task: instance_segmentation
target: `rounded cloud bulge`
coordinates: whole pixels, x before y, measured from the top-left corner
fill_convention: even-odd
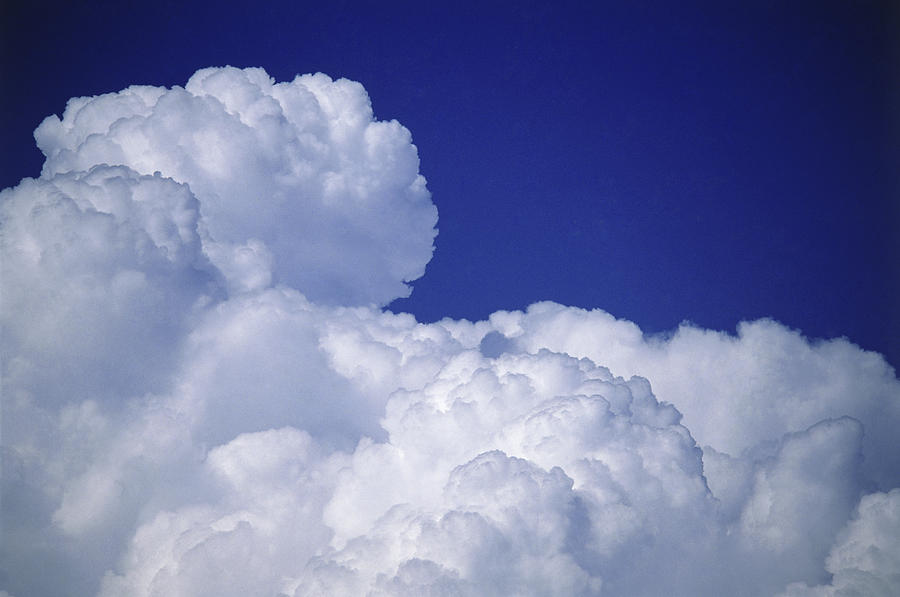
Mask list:
[[[735,335],[685,324],[666,337],[645,335],[637,325],[604,312],[543,302],[476,321],[446,319],[426,324],[382,307],[408,292],[431,258],[438,220],[408,131],[396,122],[377,121],[361,84],[316,73],[277,84],[262,69],[202,68],[182,87],[133,86],[116,93],[70,100],[61,117],[48,116],[34,134],[46,158],[41,176],[0,192],[2,411],[0,441],[0,596],[69,596],[539,596],[900,595],[900,468],[895,431],[900,425],[900,382],[884,358],[841,339],[814,342],[772,320],[741,323]]]
[[[182,88],[133,86],[119,92],[70,100],[61,118],[51,115],[34,131],[37,144],[46,157],[41,178],[88,169],[99,164],[123,165],[148,176],[157,172],[189,187],[199,200],[206,255],[223,271],[232,289],[253,288],[272,280],[298,289],[315,302],[346,305],[384,304],[410,293],[408,282],[422,276],[432,253],[437,213],[419,170],[418,156],[409,131],[397,122],[375,120],[366,90],[358,83],[344,79],[334,80],[323,74],[297,76],[292,82],[276,83],[263,69],[226,67],[199,69]],[[269,267],[268,276],[248,271]]]

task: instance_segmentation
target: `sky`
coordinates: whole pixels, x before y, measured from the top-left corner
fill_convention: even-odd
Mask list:
[[[3,7],[0,242],[2,263],[0,448],[0,597],[31,595],[723,595],[895,595],[900,589],[900,425],[898,226],[900,219],[897,10],[888,3],[510,3],[435,4],[354,2],[227,5],[98,3]]]

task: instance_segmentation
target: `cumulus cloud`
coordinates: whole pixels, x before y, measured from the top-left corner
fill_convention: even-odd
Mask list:
[[[895,426],[900,416],[896,373],[880,354],[862,350],[845,339],[809,341],[798,332],[769,319],[740,323],[735,335],[684,324],[667,337],[645,337],[634,323],[617,319],[602,310],[587,310],[540,302],[521,312],[503,312],[492,315],[491,322],[524,351],[546,348],[602,363],[621,375],[642,375],[651,380],[657,396],[676,405],[698,443],[736,456],[762,443],[776,441],[786,433],[803,429],[827,418],[853,417],[865,425],[864,445],[869,456],[864,464],[869,477],[886,490],[900,485],[900,452],[896,451]]]
[[[827,559],[826,568],[833,576],[831,584],[812,587],[799,583],[792,583],[781,596],[786,597],[828,597],[864,595],[875,597],[886,597],[900,593],[900,490],[895,489],[888,493],[877,493],[865,496],[860,501],[858,511],[842,532]]]
[[[882,357],[843,340],[813,341],[771,320],[743,323],[734,335],[685,324],[668,336],[648,337],[634,324],[606,314],[544,302],[477,322],[444,320],[429,325],[379,307],[408,291],[431,257],[436,217],[409,132],[396,122],[377,121],[361,85],[316,74],[277,84],[261,69],[210,68],[198,71],[183,88],[134,87],[98,97],[71,99],[63,115],[47,117],[34,134],[47,159],[41,175],[0,193],[3,268],[2,351],[2,528],[0,594],[19,595],[607,595],[894,595],[900,585],[900,459],[892,433],[900,421],[900,382]]]
[[[143,176],[125,167],[98,165],[85,172],[71,172],[47,179],[25,180],[16,188],[3,190],[0,209],[3,225],[3,357],[7,365],[6,378],[12,388],[34,388],[44,399],[62,403],[75,394],[134,394],[162,387],[166,370],[174,364],[167,348],[186,332],[193,308],[210,290],[213,272],[202,252],[197,230],[199,203],[186,185],[158,176]]]
[[[343,79],[335,81],[323,74],[299,76],[290,82],[276,83],[261,69],[208,68],[196,72],[183,88],[134,87],[97,97],[71,99],[61,117],[49,116],[34,132],[39,147],[46,157],[41,178],[90,169],[97,164],[122,164],[148,176],[158,172],[188,185],[200,201],[208,255],[236,289],[251,289],[265,284],[270,278],[303,291],[312,300],[334,304],[385,304],[410,292],[405,282],[419,278],[431,256],[437,214],[418,168],[417,152],[409,132],[396,121],[375,121],[368,96],[360,84]]]

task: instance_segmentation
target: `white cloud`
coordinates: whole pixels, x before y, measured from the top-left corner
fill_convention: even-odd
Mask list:
[[[491,321],[523,350],[531,352],[543,347],[602,363],[620,375],[640,375],[652,380],[655,395],[676,405],[698,443],[736,456],[762,442],[778,440],[783,434],[804,429],[824,419],[851,416],[865,425],[866,474],[884,488],[900,486],[900,452],[896,451],[895,428],[900,418],[900,391],[895,373],[880,354],[863,351],[845,339],[809,342],[801,334],[769,319],[741,323],[734,335],[683,324],[669,337],[645,337],[634,323],[616,319],[602,310],[589,311],[550,303],[531,305],[526,312],[494,314]]]
[[[374,121],[368,96],[360,84],[343,79],[335,81],[322,74],[299,76],[291,82],[276,84],[262,69],[209,68],[197,71],[183,88],[132,87],[117,93],[71,100],[61,118],[48,116],[35,132],[38,145],[47,157],[41,177],[88,169],[97,164],[123,164],[145,175],[157,172],[189,185],[200,200],[208,255],[237,288],[260,284],[247,281],[247,261],[270,263],[274,272],[258,274],[297,288],[313,300],[335,304],[385,304],[410,292],[405,282],[419,278],[431,256],[437,214],[418,169],[418,156],[408,131],[395,121]]]
[[[895,593],[900,573],[897,514],[900,461],[892,433],[900,421],[900,383],[882,358],[842,340],[812,342],[770,320],[741,324],[735,336],[685,325],[667,337],[645,337],[636,325],[605,313],[542,303],[475,322],[446,320],[429,325],[376,307],[404,294],[430,258],[436,218],[408,132],[398,124],[375,121],[361,85],[314,74],[276,85],[262,70],[199,70],[183,88],[132,87],[116,94],[71,100],[62,118],[49,117],[35,134],[47,160],[41,177],[2,192],[3,361],[1,590],[18,595],[532,595],[838,595]]]
[[[127,168],[99,165],[86,172],[75,172],[44,179],[26,179],[16,188],[3,190],[0,215],[3,225],[3,353],[9,387],[39,393],[38,400],[59,404],[73,398],[114,395],[120,397],[160,389],[173,363],[172,349],[187,330],[193,308],[211,289],[212,269],[202,254],[197,227],[199,204],[186,185],[156,176],[141,176]]]
[[[834,576],[830,584],[812,587],[799,583],[791,584],[782,595],[786,597],[848,597],[853,596],[888,597],[900,593],[900,490],[895,489],[888,493],[876,493],[863,497],[859,504],[858,512],[842,532],[827,559],[826,568]]]

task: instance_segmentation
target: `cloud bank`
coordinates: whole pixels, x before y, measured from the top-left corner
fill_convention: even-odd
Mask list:
[[[409,132],[396,122],[377,121],[361,85],[316,74],[277,84],[261,69],[209,68],[197,72],[183,88],[130,87],[117,93],[70,100],[62,117],[49,116],[34,133],[46,160],[41,176],[0,193],[2,236],[2,531],[0,587],[8,595],[386,595],[896,595],[900,590],[900,454],[893,432],[900,423],[900,382],[883,358],[841,339],[814,342],[772,320],[742,323],[735,335],[684,325],[666,337],[645,336],[636,325],[604,313],[543,302],[477,322],[445,320],[429,324],[381,309],[423,273],[432,253],[437,219]]]

